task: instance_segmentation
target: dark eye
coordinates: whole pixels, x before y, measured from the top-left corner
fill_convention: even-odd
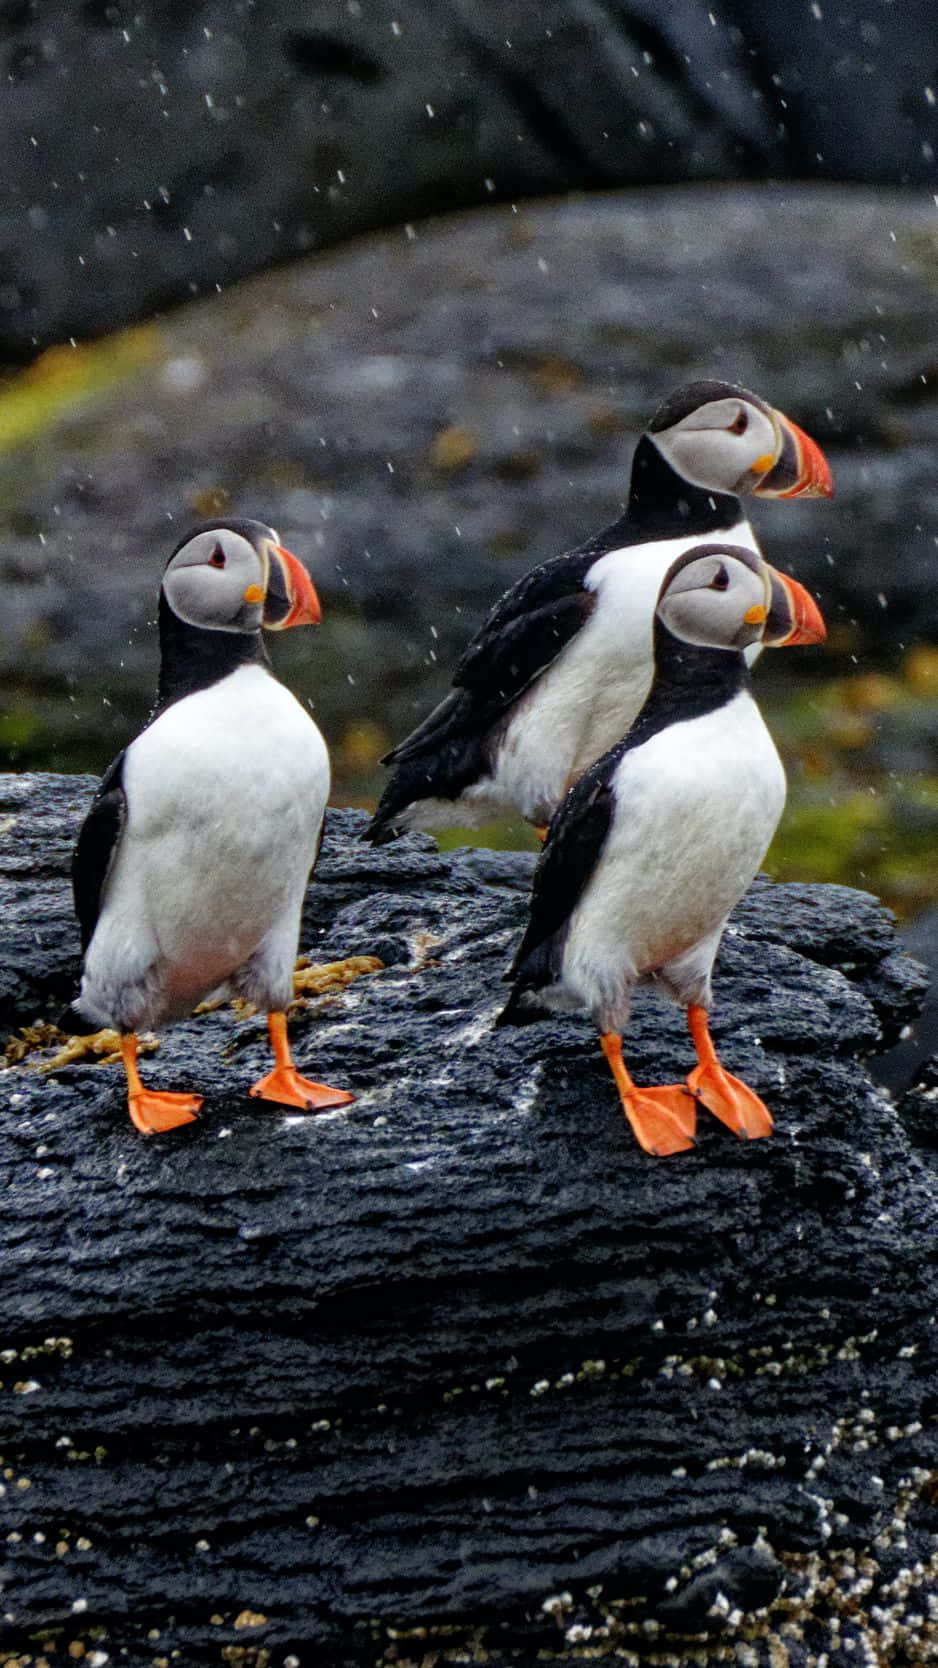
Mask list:
[[[730,426],[730,432],[739,435],[744,434],[748,426],[748,415],[745,410],[741,409],[733,422]]]
[[[226,557],[224,552],[220,545],[217,545],[208,559],[208,565],[218,569],[224,569],[226,565]]]
[[[727,591],[730,582],[726,568],[721,566],[710,583],[710,588],[720,592]]]

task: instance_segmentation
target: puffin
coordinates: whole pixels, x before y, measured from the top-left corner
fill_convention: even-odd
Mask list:
[[[380,845],[406,830],[478,825],[498,816],[516,813],[542,831],[573,781],[625,733],[645,699],[652,677],[652,620],[662,580],[675,560],[703,537],[720,537],[759,550],[740,501],[741,494],[764,498],[830,497],[833,489],[829,467],[817,444],[787,417],[744,388],[718,381],[695,381],[674,392],[658,410],[635,447],[626,513],[576,549],[536,567],[503,595],[456,665],[452,689],[422,723],[382,759],[394,769],[363,837]]]
[[[642,1149],[659,1156],[693,1147],[698,1102],[744,1140],[769,1136],[773,1118],[759,1096],[721,1066],[708,1029],[712,967],[728,916],[755,876],[782,813],[787,789],[783,767],[750,690],[746,651],[762,640],[795,582],[774,573],[750,548],[719,540],[702,542],[678,556],[665,574],[654,612],[654,676],[647,699],[628,733],[578,779],[552,820],[533,880],[529,922],[507,977],[514,986],[496,1024],[512,1026],[585,1006],[593,1018],[627,1118]],[[621,1048],[634,988],[650,982],[685,1010],[698,1062],[683,1084],[638,1088],[625,1067]],[[792,603],[787,644],[823,642],[826,628],[817,607],[805,593]]]
[[[138,1032],[187,1016],[204,997],[223,993],[240,997],[266,1010],[275,1066],[248,1091],[265,1100],[316,1111],[349,1103],[352,1094],[302,1077],[292,1061],[286,1021],[306,883],[317,855],[330,781],[329,757],[321,733],[303,706],[272,674],[260,633],[320,622],[320,602],[306,570],[271,528],[256,520],[236,519],[198,525],[176,544],[163,574],[158,607],[160,666],[156,704],[143,729],[110,765],[98,788],[73,850],[72,881],[83,951],[81,989],[61,1021],[63,1029],[81,1033],[108,1026],[119,1030],[131,1121],[146,1136],[195,1120],[201,1096],[146,1088],[138,1068]]]

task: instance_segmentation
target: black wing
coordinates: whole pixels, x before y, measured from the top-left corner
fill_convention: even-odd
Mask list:
[[[494,725],[578,631],[596,603],[593,593],[582,590],[525,614],[484,639],[478,638],[479,658],[471,667],[473,686],[457,685],[414,731],[381,761],[396,767],[382,795],[374,817],[362,836],[378,845],[396,837],[395,819],[413,802],[429,798],[457,799],[468,786],[486,776],[491,766],[488,745]]]
[[[395,837],[394,817],[415,801],[432,797],[454,799],[491,768],[487,747],[492,728],[580,630],[596,605],[595,593],[584,588],[585,576],[602,554],[635,541],[623,518],[572,551],[538,566],[502,595],[454,669],[453,688],[413,732],[384,756],[382,762],[396,768],[382,796],[374,818],[363,837],[380,844]]]
[[[566,603],[591,594],[583,591],[583,583],[590,568],[603,552],[601,535],[583,546],[540,565],[524,576],[501,597],[463,653],[454,671],[453,682],[457,687],[475,687],[488,681],[488,670],[493,655],[498,655],[503,638],[513,645],[523,644],[525,627],[529,621],[535,639],[543,634],[539,626],[555,609],[562,615]],[[579,625],[572,624],[572,628],[538,669],[554,658],[569,636],[574,634]]]
[[[80,926],[82,951],[87,950],[99,916],[101,895],[115,856],[121,834],[126,823],[127,809],[122,777],[125,755],[123,750],[113,762],[99,784],[89,811],[79,833],[72,860],[72,881],[75,907]]]
[[[503,594],[461,656],[453,675],[453,689],[419,726],[384,756],[382,763],[396,764],[460,735],[464,736],[474,727],[491,725],[557,657],[586,621],[595,606],[595,594],[584,589],[584,580],[592,565],[609,550],[634,542],[623,518],[576,549],[536,567]]]
[[[527,929],[506,978],[515,981],[515,988],[498,1023],[514,1023],[526,1017],[518,1005],[522,995],[550,983],[559,972],[565,936],[571,915],[596,868],[616,809],[610,780],[623,754],[622,742],[608,752],[580,778],[567,795],[550,824],[545,847],[535,871]]]
[[[471,729],[487,729],[555,659],[583,625],[595,606],[595,595],[581,588],[530,610],[493,631],[489,621],[464,654],[453,677],[454,689],[404,741],[387,753],[384,762],[397,764]]]

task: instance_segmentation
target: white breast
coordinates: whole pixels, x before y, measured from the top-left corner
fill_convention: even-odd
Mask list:
[[[773,743],[750,694],[741,693],[718,711],[667,727],[640,747],[625,753],[613,779],[616,811],[599,865],[572,916],[563,959],[563,979],[571,994],[595,1012],[618,992],[704,944],[708,946],[704,964],[706,974],[724,921],[757,873],[785,803],[785,775]]]
[[[263,669],[252,665],[170,706],[128,749],[123,768],[128,820],[105,892],[101,914],[87,957],[81,1006],[103,1008],[133,1027],[183,1013],[245,963],[271,934],[291,937],[294,954],[306,879],[314,858],[329,788],[328,752],[316,726],[295,698]],[[144,991],[136,1001],[155,1010],[130,1018],[120,1010],[128,989]]]
[[[629,731],[648,694],[653,674],[653,626],[655,609],[663,580],[674,561],[700,539],[683,537],[613,550],[598,561],[591,570],[585,585],[596,593],[596,606],[588,622],[518,704],[496,757],[492,780],[480,784],[479,794],[492,793],[533,821],[547,821],[574,780]],[[727,534],[728,540],[756,549],[754,537],[746,521]]]

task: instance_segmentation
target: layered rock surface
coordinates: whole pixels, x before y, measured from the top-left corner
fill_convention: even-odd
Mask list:
[[[11,1653],[77,1649],[126,1662],[359,1664],[627,1660],[806,1664],[842,1651],[888,1663],[928,1663],[935,1646],[936,1190],[926,1086],[909,1121],[871,1081],[863,1061],[915,1011],[921,973],[897,952],[888,914],[861,892],[757,883],[735,916],[720,958],[714,1031],[726,1059],[775,1109],[774,1138],[745,1147],[705,1116],[695,1153],[653,1162],[634,1145],[585,1020],[494,1032],[502,970],[522,925],[532,859],[480,851],[442,855],[420,836],[375,852],[357,842],[361,816],[333,812],[305,915],[302,946],[317,959],[376,953],[386,969],[298,1013],[292,1026],[300,1063],[359,1096],[343,1113],[308,1119],[243,1098],[266,1056],[262,1022],[219,1010],[172,1029],[145,1068],[149,1081],[206,1093],[201,1122],[166,1139],[137,1137],[125,1115],[119,1069],[84,1064],[44,1077],[35,1054],[0,1076],[0,1165],[3,1175],[0,1429],[9,1555],[3,1601]],[[48,1013],[75,973],[77,942],[67,929],[66,854],[92,782],[41,776],[0,781],[0,900],[7,1025]],[[640,1082],[682,1076],[690,1058],[679,1015],[649,998],[639,1003],[626,1056]]]

